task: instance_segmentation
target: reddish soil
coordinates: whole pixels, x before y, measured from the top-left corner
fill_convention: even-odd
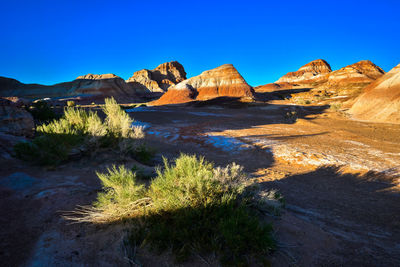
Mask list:
[[[263,190],[277,189],[285,196],[286,204],[281,216],[266,215],[265,220],[273,223],[278,244],[278,250],[268,257],[273,266],[400,266],[400,135],[400,125],[390,124],[375,124],[350,120],[341,113],[328,110],[326,106],[296,106],[284,101],[273,101],[268,104],[233,109],[214,106],[197,108],[193,107],[160,107],[140,108],[130,114],[138,121],[149,123],[146,138],[149,145],[156,148],[160,154],[170,158],[176,157],[180,152],[200,154],[219,165],[224,165],[233,161],[244,166],[246,171],[255,177]],[[122,233],[121,226],[95,227],[88,225],[70,225],[60,217],[60,210],[72,210],[77,205],[87,205],[93,201],[99,188],[95,172],[101,170],[113,163],[122,163],[115,158],[104,155],[90,159],[86,158],[49,170],[31,166],[14,159],[2,162],[0,174],[1,198],[1,236],[0,261],[11,266],[69,266],[130,266],[121,248]],[[173,264],[169,255],[156,256],[145,251],[138,251],[138,260],[146,266],[165,266]],[[207,259],[195,258],[187,266],[215,265],[215,259],[211,257]],[[26,186],[17,187],[10,182],[17,178]],[[124,163],[130,166],[137,163],[131,160]]]

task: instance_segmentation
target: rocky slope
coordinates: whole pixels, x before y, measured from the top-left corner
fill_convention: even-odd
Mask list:
[[[34,84],[25,84],[10,78],[0,77],[0,96],[13,96],[33,98],[56,97],[74,96],[83,94],[94,95],[114,96],[119,95],[134,95],[134,92],[130,86],[121,78],[113,74],[103,74],[101,75],[91,74],[77,77],[76,79],[70,82],[65,82],[47,86],[48,85]]]
[[[177,61],[173,61],[171,62],[163,63],[153,70],[149,70],[145,69],[135,72],[126,82],[132,87],[135,92],[140,93],[157,92],[162,93],[168,90],[169,87],[178,83],[186,79],[186,73],[183,66]]]
[[[350,110],[350,112],[357,119],[379,122],[400,123],[400,63],[390,71],[375,81],[365,88],[363,93],[356,99],[356,101]]]
[[[218,97],[225,97],[254,98],[253,90],[235,68],[232,64],[226,64],[214,69],[206,71],[197,76],[191,78],[177,84],[169,88],[167,92],[158,100],[152,103],[156,105],[173,104],[182,103],[197,100],[206,100]]]

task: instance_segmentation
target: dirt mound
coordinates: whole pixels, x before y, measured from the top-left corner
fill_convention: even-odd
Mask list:
[[[364,89],[364,91],[356,100],[350,111],[353,116],[358,119],[377,122],[400,123],[400,64]]]
[[[258,86],[254,88],[255,92],[271,92],[283,90],[287,90],[295,88],[299,85],[295,84],[294,84],[286,82],[279,83],[275,82],[276,83],[271,83],[264,85]]]

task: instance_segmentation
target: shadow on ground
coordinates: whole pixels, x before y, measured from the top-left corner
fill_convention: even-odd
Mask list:
[[[341,241],[342,249],[337,252],[344,266],[400,266],[400,254],[398,253],[400,236],[400,193],[396,185],[395,178],[379,173],[369,172],[365,174],[357,174],[341,173],[338,168],[325,167],[302,174],[297,174],[280,179],[262,182],[261,186],[266,189],[277,188],[285,197],[288,211],[304,220],[317,225],[327,232],[332,234]]]

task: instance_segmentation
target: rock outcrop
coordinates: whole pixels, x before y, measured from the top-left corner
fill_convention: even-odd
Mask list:
[[[135,72],[126,82],[133,88],[135,92],[144,94],[150,92],[155,92],[162,93],[167,92],[168,88],[186,79],[186,73],[183,66],[177,61],[173,61],[171,62],[163,63],[153,70],[149,70],[145,69]]]
[[[236,70],[232,64],[226,64],[214,69],[206,71],[197,76],[191,78],[181,82],[169,88],[167,92],[158,100],[152,103],[157,105],[168,104],[174,104],[187,102],[195,100],[206,100],[219,97],[251,98],[254,98],[254,92],[237,70]]]
[[[34,128],[34,121],[32,115],[27,111],[21,107],[11,101],[6,99],[0,98],[0,132],[6,134],[14,135],[19,136],[32,136]]]
[[[358,97],[349,112],[356,118],[358,119],[377,122],[400,123],[400,64],[399,64],[386,74],[382,76],[365,88],[363,93]]]
[[[311,62],[303,66],[297,71],[288,73],[280,78],[276,83],[295,83],[308,84],[325,81],[328,74],[332,71],[330,66],[325,60],[319,59]]]

